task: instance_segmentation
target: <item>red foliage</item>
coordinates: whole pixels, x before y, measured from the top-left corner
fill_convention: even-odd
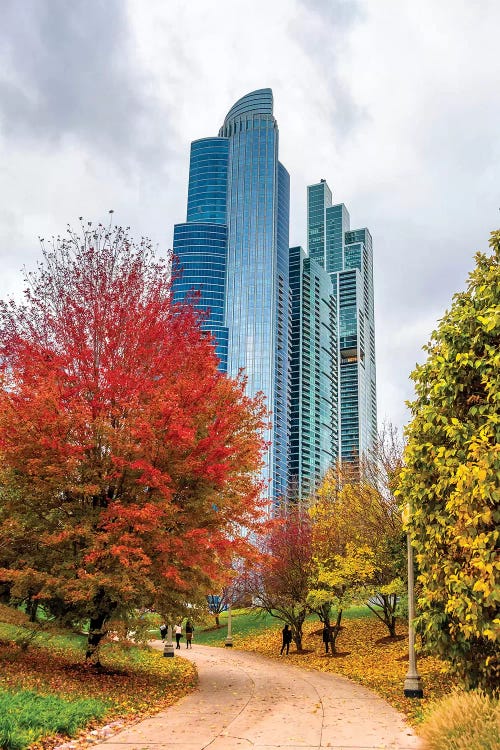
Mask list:
[[[100,225],[55,241],[35,274],[28,275],[24,306],[3,302],[0,309],[0,442],[1,536],[0,577],[21,597],[28,596],[47,602],[58,600],[71,607],[87,602],[89,610],[105,600],[114,611],[123,604],[152,606],[167,589],[188,592],[212,578],[217,579],[234,554],[244,555],[247,547],[241,528],[251,529],[257,518],[261,486],[256,478],[261,462],[264,410],[261,400],[246,397],[244,379],[232,380],[219,373],[212,340],[200,330],[200,319],[190,306],[173,306],[167,264],[156,261],[146,240],[135,246],[123,229],[106,230]]]
[[[308,610],[307,597],[310,586],[310,573],[312,558],[312,535],[311,522],[308,514],[301,506],[290,503],[283,514],[277,516],[267,524],[267,532],[263,538],[261,560],[248,575],[247,587],[253,595],[254,599],[263,610],[289,624],[298,650],[302,649],[302,627]]]
[[[266,538],[265,548],[270,557],[270,561],[266,563],[267,571],[265,575],[267,592],[279,596],[286,596],[297,602],[304,600],[308,590],[311,559],[312,553],[312,534],[310,518],[307,513],[299,507],[291,505],[286,514],[279,516],[270,523],[270,532]]]

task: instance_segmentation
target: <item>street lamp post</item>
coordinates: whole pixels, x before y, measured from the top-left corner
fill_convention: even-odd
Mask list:
[[[172,635],[172,626],[173,625],[169,624],[167,630],[167,634],[166,641],[164,646],[163,655],[165,657],[174,657],[174,651]]]
[[[407,536],[408,572],[408,621],[409,649],[409,665],[407,674],[404,683],[404,693],[405,697],[414,698],[423,698],[423,684],[416,667],[415,643],[414,616],[414,574],[413,551],[409,530]]]
[[[227,634],[227,636],[225,642],[225,647],[233,647],[232,636],[231,609],[231,604],[229,604],[228,611]]]

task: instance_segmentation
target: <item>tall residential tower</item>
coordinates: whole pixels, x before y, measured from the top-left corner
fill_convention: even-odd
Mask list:
[[[331,192],[325,180],[308,187],[308,248],[310,257],[318,262],[329,274],[338,311],[339,391],[339,411],[340,415],[339,454],[341,461],[356,462],[373,447],[377,436],[376,375],[372,239],[367,228],[351,230],[349,214],[344,204],[333,205]]]
[[[182,300],[190,289],[200,290],[198,306],[211,312],[204,325],[215,337],[222,370],[235,377],[242,367],[248,379],[247,391],[252,394],[262,391],[271,414],[271,426],[264,438],[269,442],[264,475],[271,503],[287,494],[290,392],[289,387],[289,332],[291,300],[288,275],[289,179],[287,171],[278,160],[278,126],[273,114],[273,98],[271,89],[262,89],[248,94],[236,102],[227,115],[217,136],[192,142],[186,223],[175,225],[173,249],[182,271],[182,276],[174,281],[174,300]]]
[[[213,334],[222,370],[235,378],[242,369],[247,377],[249,395],[262,391],[272,418],[264,437],[268,444],[264,474],[270,507],[286,496],[304,496],[315,489],[329,467],[338,460],[355,463],[373,447],[377,433],[372,240],[368,229],[350,230],[349,214],[344,204],[333,204],[331,191],[324,180],[308,187],[308,253],[298,247],[289,248],[289,175],[278,159],[278,126],[273,114],[273,97],[270,88],[249,93],[231,106],[217,135],[192,142],[191,151],[186,222],[175,225],[173,250],[182,272],[173,283],[174,301],[182,301],[191,290],[199,292],[194,304],[208,313],[203,326]]]
[[[305,253],[301,247],[291,247],[290,252],[290,283],[292,295],[291,342],[291,424],[290,447],[290,497],[304,497],[314,491],[330,466],[334,465],[338,458],[338,338],[337,308],[330,277],[321,265]]]

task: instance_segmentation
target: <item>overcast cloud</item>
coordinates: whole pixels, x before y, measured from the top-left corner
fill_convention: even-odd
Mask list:
[[[463,288],[476,250],[487,249],[489,232],[500,225],[500,60],[497,54],[500,5],[496,0],[407,0],[237,0],[216,2],[169,0],[0,0],[0,297],[21,293],[21,266],[33,267],[40,255],[37,237],[57,234],[81,215],[101,221],[112,207],[119,222],[131,226],[134,236],[149,235],[163,252],[171,245],[173,223],[184,220],[190,140],[216,134],[233,101],[255,88],[273,87],[280,136],[280,158],[291,174],[291,244],[305,244],[306,185],[326,177],[336,201],[347,203],[353,227],[369,226],[374,240],[379,416],[402,426],[408,417],[403,402],[413,394],[409,374],[453,293]]]

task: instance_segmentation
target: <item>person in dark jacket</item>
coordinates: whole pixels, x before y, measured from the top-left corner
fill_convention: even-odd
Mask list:
[[[286,655],[290,654],[289,653],[289,649],[292,638],[292,633],[288,624],[285,625],[282,631],[282,646],[280,652],[281,656],[286,647]]]
[[[331,637],[330,628],[325,625],[323,629],[322,638],[323,642],[325,645],[325,653],[329,653],[329,646],[331,639]]]
[[[186,648],[192,648],[192,639],[194,631],[194,627],[193,626],[190,622],[190,620],[187,620],[185,627],[186,637]]]
[[[159,626],[160,633],[162,641],[164,641],[167,634],[167,626],[164,624],[163,624]]]

